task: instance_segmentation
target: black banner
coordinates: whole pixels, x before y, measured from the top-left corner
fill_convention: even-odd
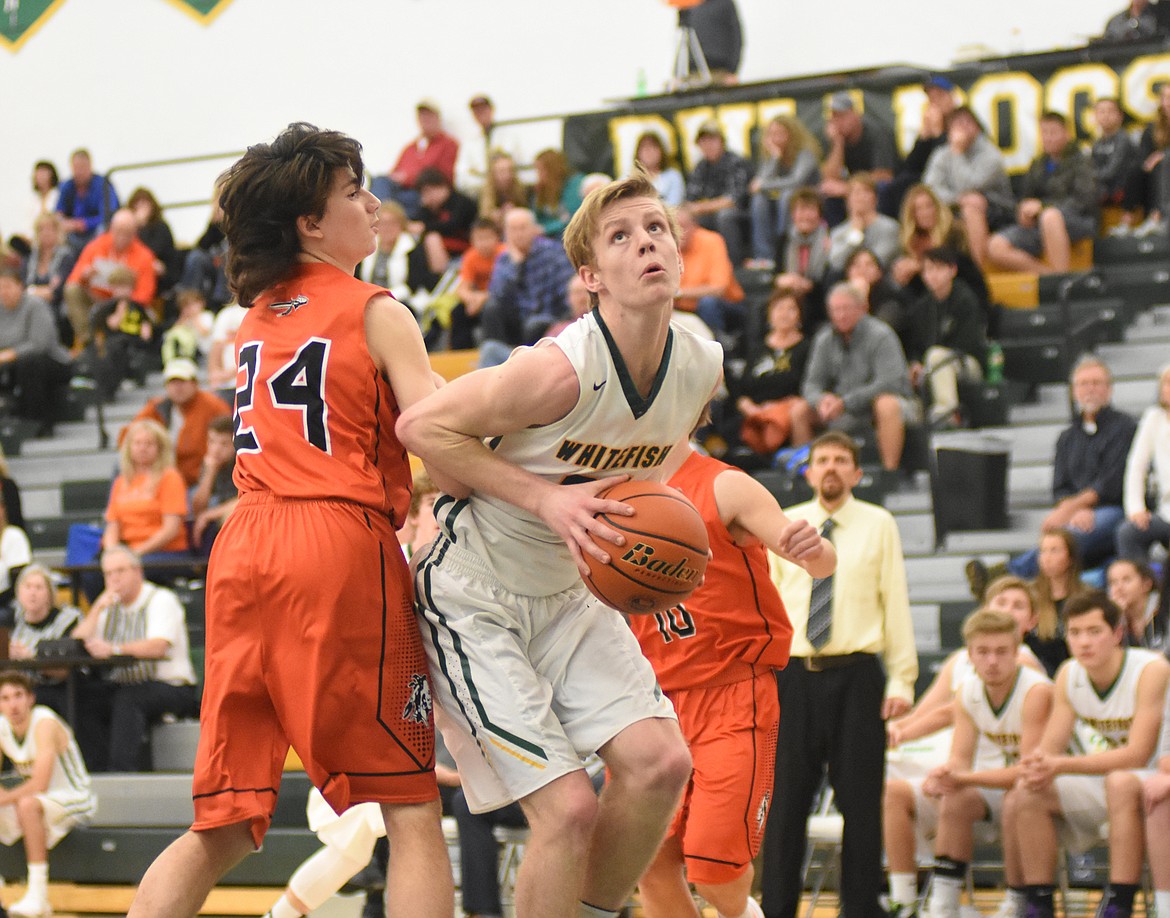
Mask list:
[[[1077,49],[985,60],[947,71],[929,71],[906,65],[632,99],[615,110],[571,116],[565,120],[564,143],[566,154],[577,170],[621,175],[630,171],[636,138],[647,130],[657,131],[685,173],[690,171],[699,156],[694,133],[701,122],[714,117],[722,124],[729,149],[755,159],[759,129],[777,114],[796,114],[813,133],[821,134],[830,94],[848,90],[859,109],[893,127],[901,153],[909,151],[918,132],[925,98],[922,82],[927,75],[944,75],[958,87],[957,94],[974,110],[1004,154],[1009,173],[1022,173],[1039,151],[1038,117],[1044,110],[1054,110],[1071,117],[1081,140],[1092,138],[1091,109],[1096,98],[1117,97],[1129,119],[1142,124],[1155,116],[1160,85],[1170,79],[1170,42],[1115,45],[1097,44]]]

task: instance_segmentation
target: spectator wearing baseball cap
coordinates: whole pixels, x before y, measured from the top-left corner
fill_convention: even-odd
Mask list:
[[[821,193],[825,200],[824,216],[831,227],[845,220],[845,198],[849,176],[861,172],[869,173],[878,185],[880,196],[882,187],[892,181],[900,163],[892,129],[860,111],[859,98],[849,91],[838,91],[830,96],[823,140],[826,155],[821,166]]]
[[[702,155],[687,179],[686,195],[690,212],[700,226],[720,233],[724,240],[733,266],[739,266],[743,263],[748,251],[744,236],[749,218],[749,196],[748,187],[753,174],[751,163],[744,158],[727,150],[722,127],[717,120],[709,119],[699,125],[694,139]]]
[[[198,483],[201,466],[207,447],[208,430],[213,418],[230,415],[231,408],[216,395],[200,388],[198,380],[198,370],[194,362],[186,358],[173,358],[163,368],[165,396],[150,399],[133,420],[149,419],[161,424],[170,434],[175,444],[175,460],[179,472],[188,488]],[[120,439],[126,435],[123,429]]]
[[[455,165],[459,149],[459,142],[443,130],[441,111],[434,99],[424,98],[416,104],[416,114],[421,134],[404,147],[393,167],[387,175],[373,177],[370,190],[382,200],[394,200],[403,206],[411,220],[419,218],[420,200],[415,186],[422,169],[435,168],[450,181],[454,181]]]
[[[487,179],[493,152],[507,153],[518,167],[526,169],[532,165],[529,155],[524,151],[520,136],[515,128],[497,123],[494,101],[487,93],[478,93],[469,100],[468,106],[472,121],[460,131],[459,153],[455,169],[455,188],[473,199],[478,199]]]

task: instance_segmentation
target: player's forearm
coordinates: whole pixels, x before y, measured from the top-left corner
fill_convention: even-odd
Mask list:
[[[814,560],[800,563],[809,575],[816,579],[824,579],[835,573],[837,564],[837,558],[835,549],[830,541],[822,538],[822,553]]]
[[[1145,768],[1151,760],[1153,750],[1136,748],[1132,744],[1088,755],[1059,757],[1056,762],[1056,770],[1058,774],[1071,774],[1102,775],[1118,770]]]
[[[555,487],[539,477],[499,457],[480,440],[445,427],[436,419],[421,413],[406,413],[400,419],[397,429],[398,436],[406,447],[425,462],[426,466],[472,490],[497,497],[535,514],[545,488]]]
[[[996,789],[1009,789],[1014,786],[1021,776],[1021,769],[1016,766],[996,769],[991,769],[955,774],[954,779],[959,785]]]

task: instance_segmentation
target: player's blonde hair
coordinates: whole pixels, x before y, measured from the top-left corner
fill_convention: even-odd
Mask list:
[[[569,223],[563,234],[563,245],[569,259],[575,270],[593,263],[594,255],[593,247],[601,215],[605,209],[616,202],[634,198],[650,198],[662,203],[661,196],[646,173],[639,167],[627,178],[611,182],[589,193]],[[680,241],[680,232],[672,211],[663,202],[671,233],[677,245]],[[598,301],[595,293],[590,293],[591,305],[596,306]]]
[[[962,634],[965,643],[969,644],[973,638],[982,635],[1011,634],[1018,645],[1020,640],[1019,633],[1019,628],[1015,619],[1008,613],[983,607],[967,616],[963,623]]]

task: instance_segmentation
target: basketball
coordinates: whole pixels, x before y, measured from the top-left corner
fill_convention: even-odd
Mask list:
[[[624,502],[635,509],[634,516],[598,515],[604,522],[625,536],[627,544],[620,546],[595,538],[595,542],[610,555],[609,564],[603,564],[589,555],[584,555],[591,574],[584,581],[593,595],[610,607],[627,614],[654,614],[671,608],[686,599],[701,582],[708,560],[709,541],[705,524],[693,504],[676,489],[654,481],[624,481],[604,490],[597,496]]]

